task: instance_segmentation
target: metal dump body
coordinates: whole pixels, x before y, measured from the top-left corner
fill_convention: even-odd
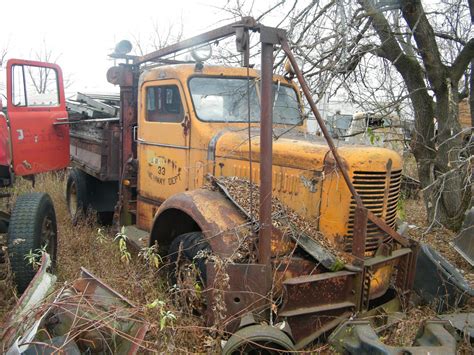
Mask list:
[[[71,162],[73,166],[79,167],[86,172],[102,181],[115,181],[119,179],[120,135],[120,127],[116,118],[117,123],[113,121],[103,122],[87,122],[71,125],[70,136],[70,144]]]

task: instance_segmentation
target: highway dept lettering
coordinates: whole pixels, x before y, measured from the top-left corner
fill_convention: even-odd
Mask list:
[[[173,185],[180,181],[181,181],[181,167],[178,167],[177,162],[166,157],[160,156],[153,156],[148,159],[148,162],[151,168],[148,172],[149,178],[155,182],[161,185]]]

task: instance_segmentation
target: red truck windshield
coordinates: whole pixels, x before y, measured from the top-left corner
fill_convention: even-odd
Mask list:
[[[260,114],[258,80],[252,78],[249,83],[246,78],[195,77],[189,80],[189,86],[195,110],[199,119],[210,122],[248,122],[248,84],[250,85],[250,122],[259,122]],[[302,116],[297,95],[293,88],[279,83],[273,83],[273,122],[276,124],[282,124],[293,125],[302,123]]]

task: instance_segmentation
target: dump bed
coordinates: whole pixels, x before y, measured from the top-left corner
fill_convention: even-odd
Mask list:
[[[119,179],[119,164],[120,154],[119,150],[120,144],[120,128],[118,122],[86,122],[71,125],[70,134],[70,143],[71,165],[79,167],[89,174],[103,181],[113,181]]]
[[[119,179],[120,161],[120,127],[118,115],[118,103],[119,99],[118,95],[88,94],[78,93],[76,100],[69,100],[67,104],[70,122],[74,122],[70,125],[70,143],[71,165],[77,167],[102,181],[115,181]]]

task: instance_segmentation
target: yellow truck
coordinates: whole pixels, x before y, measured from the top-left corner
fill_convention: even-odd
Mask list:
[[[398,308],[408,299],[413,280],[417,245],[394,231],[401,183],[402,160],[396,152],[384,148],[342,144],[336,148],[327,132],[289,47],[284,31],[260,25],[250,18],[222,27],[140,57],[128,55],[129,43],[121,42],[112,56],[124,62],[107,72],[108,81],[120,86],[120,117],[70,120],[72,169],[67,184],[68,205],[73,219],[90,207],[102,217],[112,217],[116,227],[125,226],[128,239],[140,247],[158,245],[163,256],[168,255],[173,265],[180,259],[197,265],[205,299],[201,312],[209,325],[222,320],[227,330],[236,334],[229,339],[225,353],[263,344],[286,350],[301,349],[354,314],[379,315]],[[242,53],[243,67],[210,66],[194,51],[195,63],[180,63],[175,55],[192,48],[203,50],[206,45],[235,34],[238,50]],[[300,231],[288,237],[285,229],[272,226],[271,203],[273,196],[305,220],[323,238],[319,240]],[[259,187],[259,200],[255,197],[253,214],[243,209],[226,186],[220,183],[222,177],[251,181]],[[302,92],[328,139],[306,136]],[[261,66],[259,71],[249,67],[248,35],[253,32],[260,34]],[[273,49],[280,45],[292,66],[285,76],[273,75]],[[229,276],[226,287],[217,287],[222,271]],[[242,240],[251,240],[250,248],[242,253]],[[215,307],[218,298],[226,307]],[[209,180],[214,182],[214,188],[205,187]],[[215,267],[220,259],[225,267]],[[214,312],[221,308],[219,318]]]

